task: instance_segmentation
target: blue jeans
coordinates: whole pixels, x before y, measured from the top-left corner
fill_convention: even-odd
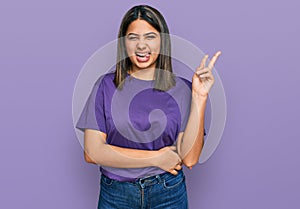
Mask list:
[[[167,172],[165,173],[149,177],[143,178],[133,182],[122,182],[111,179],[106,176],[102,174],[101,177],[99,200],[98,205],[98,209],[187,209],[188,207],[187,194],[185,180],[185,176],[181,168],[176,176]]]

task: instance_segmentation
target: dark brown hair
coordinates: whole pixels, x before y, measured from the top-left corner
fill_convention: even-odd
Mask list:
[[[155,80],[154,89],[165,91],[171,88],[175,85],[175,81],[172,69],[171,54],[171,45],[169,31],[168,27],[164,18],[159,11],[154,8],[147,5],[139,5],[131,8],[124,16],[121,23],[118,35],[117,61],[114,82],[116,86],[120,89],[122,89],[122,84],[127,75],[127,71],[131,68],[132,64],[127,54],[125,44],[125,39],[126,33],[129,25],[134,21],[138,19],[144,20],[152,26],[160,33],[161,39],[161,46],[159,55],[156,61],[156,68],[154,76]]]

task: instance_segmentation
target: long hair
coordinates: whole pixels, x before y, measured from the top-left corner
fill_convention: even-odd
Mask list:
[[[160,33],[161,39],[161,43],[160,52],[157,58],[156,63],[156,67],[154,75],[155,78],[154,89],[165,91],[171,88],[175,85],[175,79],[173,74],[171,58],[171,43],[170,38],[169,31],[168,27],[164,18],[160,12],[154,8],[147,5],[139,5],[131,8],[124,16],[121,23],[118,36],[117,61],[114,82],[117,88],[122,89],[124,79],[126,78],[127,72],[133,66],[128,56],[126,51],[125,40],[126,33],[129,25],[134,21],[138,19],[144,20],[156,29]]]

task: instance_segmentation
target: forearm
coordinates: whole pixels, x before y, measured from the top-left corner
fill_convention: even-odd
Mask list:
[[[95,152],[94,156],[98,159],[99,159],[97,164],[99,164],[105,166],[115,167],[122,168],[140,168],[144,167],[155,166],[158,153],[157,151],[147,150],[142,150],[126,148],[110,145],[106,144],[97,152]]]
[[[204,117],[206,105],[207,97],[200,97],[196,95],[192,94],[190,113],[186,128],[182,137],[179,141],[179,152],[184,164],[188,167],[192,167],[198,162],[204,143]]]
[[[143,150],[124,148],[112,145],[106,144],[104,139],[99,139],[99,135],[97,136],[90,134],[86,134],[85,139],[89,143],[85,143],[85,157],[86,161],[92,163],[105,166],[121,168],[139,168],[152,166],[156,166],[159,154],[158,151],[147,150]]]

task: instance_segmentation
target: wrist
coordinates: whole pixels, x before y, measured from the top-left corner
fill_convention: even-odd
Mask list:
[[[151,166],[153,166],[157,167],[159,162],[160,151],[158,150],[154,150],[150,152],[153,152],[153,156],[150,158],[150,162]]]
[[[205,95],[194,92],[192,92],[192,100],[199,102],[204,102],[205,104],[208,98],[208,94],[205,94]]]

